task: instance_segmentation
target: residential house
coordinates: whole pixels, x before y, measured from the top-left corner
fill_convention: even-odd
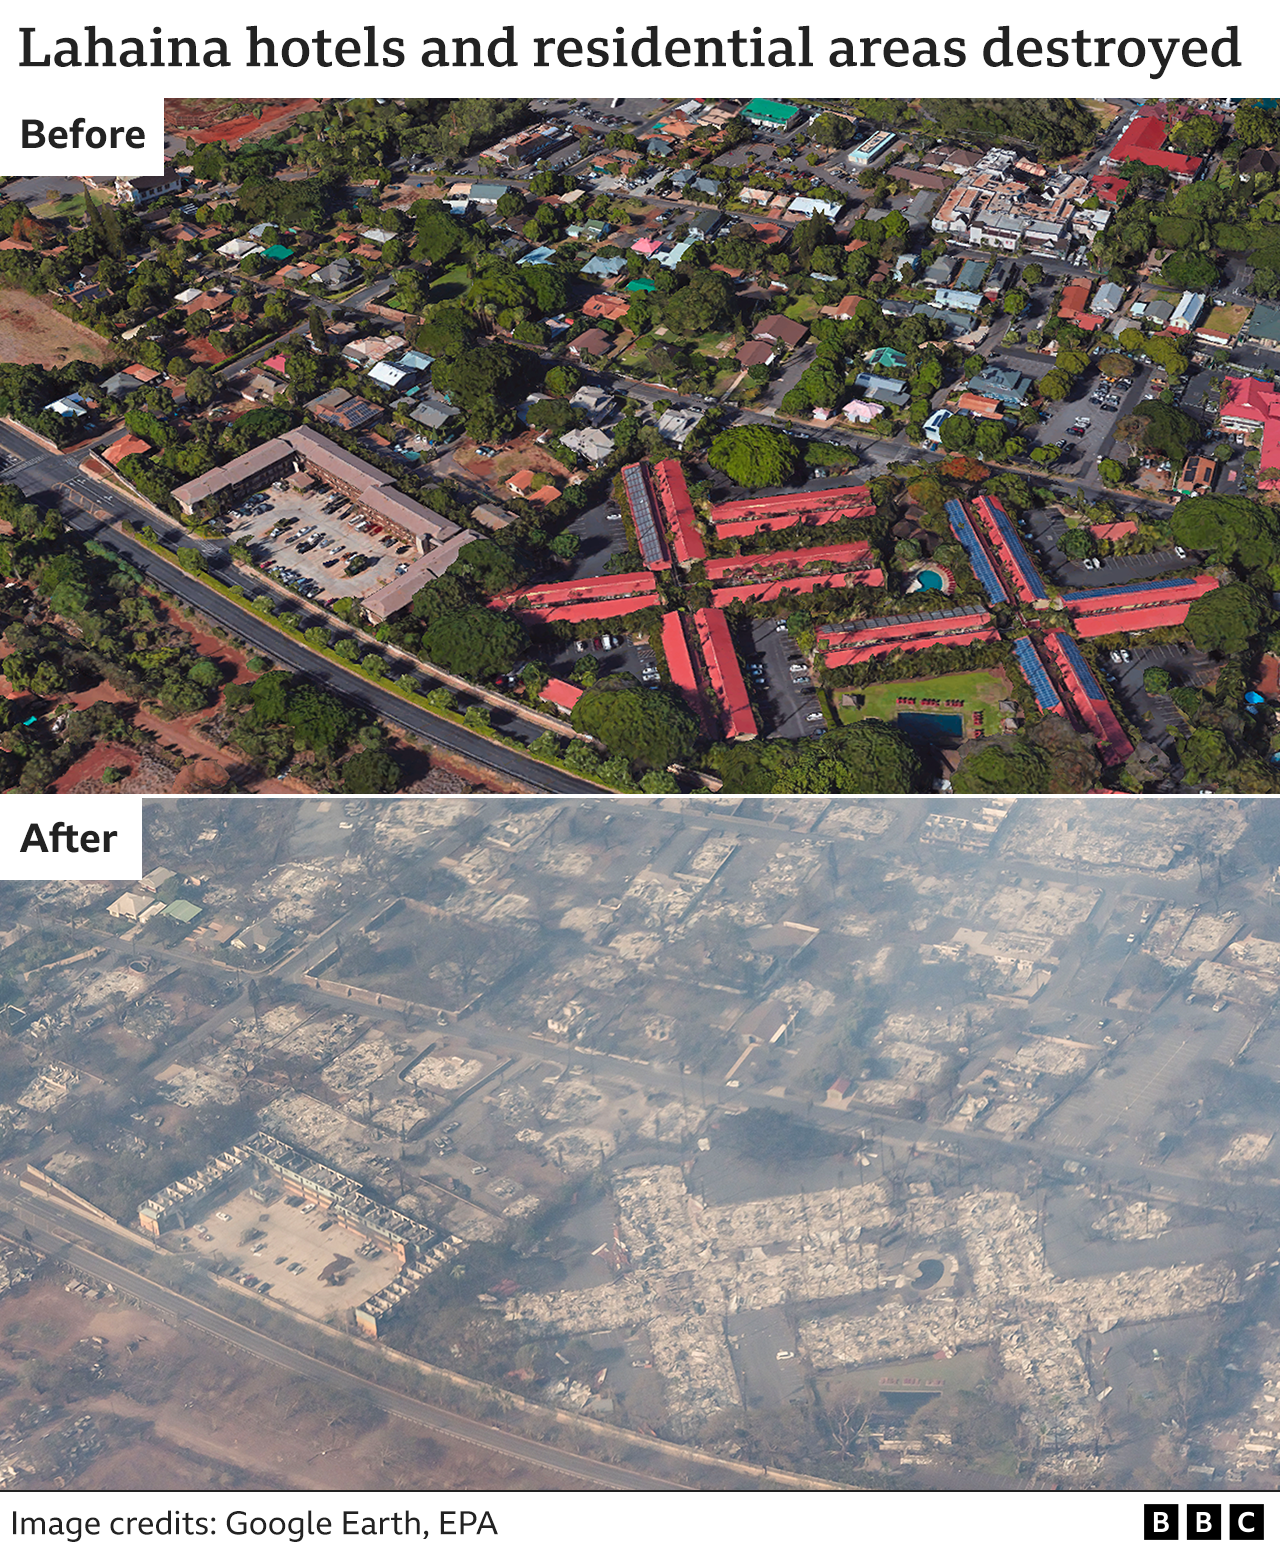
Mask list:
[[[934,445],[941,445],[941,431],[947,420],[952,417],[953,412],[945,407],[933,412],[925,422],[923,427],[924,437],[927,444]]]
[[[1214,459],[1194,454],[1187,459],[1175,484],[1176,491],[1182,496],[1198,496],[1210,494],[1214,487],[1218,472],[1218,464]]]
[[[616,399],[613,393],[601,386],[586,384],[577,389],[570,399],[570,405],[583,410],[593,425],[600,425],[614,413],[616,406]]]
[[[444,429],[449,421],[462,413],[455,407],[440,400],[428,399],[416,406],[411,412],[411,418],[418,424],[433,433]]]
[[[765,318],[753,329],[752,337],[756,340],[761,340],[793,350],[799,346],[807,336],[809,331],[806,325],[782,315],[775,314]]]
[[[330,292],[338,292],[353,286],[360,274],[350,260],[343,256],[316,270],[312,278],[313,282],[323,287]]]
[[[612,347],[612,342],[609,336],[600,329],[594,328],[585,331],[570,342],[568,346],[569,354],[577,358],[602,356],[607,354]]]
[[[941,307],[953,309],[966,313],[976,313],[985,301],[983,294],[979,292],[949,288],[938,288],[935,292],[935,304]]]
[[[839,199],[824,199],[811,196],[796,196],[788,205],[786,214],[789,218],[806,220],[818,215],[824,216],[835,223],[847,202]]]
[[[871,372],[861,372],[854,378],[854,386],[862,390],[865,397],[881,403],[904,407],[910,402],[910,396],[905,384],[902,380]]]
[[[117,202],[139,207],[165,196],[181,192],[184,182],[184,175],[172,167],[167,167],[162,175],[152,176],[116,177],[115,182]]]
[[[305,410],[322,423],[350,432],[361,429],[379,419],[385,413],[382,408],[352,394],[347,390],[339,387],[330,390],[305,403]]]
[[[1207,301],[1207,295],[1184,291],[1169,320],[1168,327],[1171,332],[1187,333],[1194,329],[1204,312]]]
[[[694,406],[678,407],[667,408],[658,419],[657,428],[661,435],[682,448],[689,436],[703,418],[705,412],[700,408]]]
[[[507,487],[522,498],[535,503],[546,504],[558,500],[559,490],[553,484],[545,483],[535,489],[535,481],[546,477],[528,469],[522,469],[507,479]]]
[[[612,454],[614,443],[612,436],[599,428],[590,427],[573,430],[563,434],[559,439],[564,447],[594,464],[602,462]]]
[[[1265,489],[1280,489],[1280,481],[1266,477],[1267,471],[1280,469],[1280,393],[1274,384],[1253,378],[1229,376],[1225,379],[1223,397],[1219,415],[1219,424],[1225,431],[1258,436],[1260,449],[1260,467],[1263,477],[1259,479],[1259,487]]]
[[[1113,316],[1122,305],[1125,293],[1123,287],[1113,282],[1108,282],[1100,286],[1093,300],[1093,310],[1106,317]]]
[[[1034,379],[1012,367],[1003,367],[990,363],[969,381],[969,387],[972,392],[989,397],[1008,407],[1018,408],[1024,404],[1034,385]]]

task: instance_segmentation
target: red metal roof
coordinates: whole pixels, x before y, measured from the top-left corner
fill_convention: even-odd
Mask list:
[[[869,641],[888,641],[895,644],[914,636],[938,636],[960,631],[967,631],[990,623],[990,615],[984,610],[975,610],[967,613],[946,615],[923,614],[916,618],[889,623],[872,623],[847,631],[823,630],[819,632],[818,646],[825,651],[828,646],[837,648]]]
[[[802,524],[819,525],[872,515],[876,507],[867,486],[845,486],[826,490],[747,498],[718,505],[711,514],[720,538],[741,536],[763,530],[778,530]]]
[[[856,567],[865,562],[871,554],[871,547],[866,541],[858,540],[849,543],[725,558],[711,559],[706,562],[706,572],[709,580],[714,581],[725,579],[741,572],[768,572],[799,569],[810,563],[842,564],[851,562]]]
[[[670,679],[702,727],[705,736],[713,737],[718,730],[704,696],[685,632],[682,616],[678,612],[673,611],[664,615],[662,621],[662,643]]]
[[[998,631],[992,629],[973,629],[948,635],[927,636],[906,640],[872,642],[860,647],[843,649],[825,654],[826,665],[830,667],[844,666],[863,662],[892,651],[918,651],[941,645],[965,646],[999,641]]]
[[[590,600],[615,598],[654,590],[654,579],[649,571],[594,578],[577,579],[514,591],[493,599],[490,604],[495,607],[506,607],[521,601],[531,606],[558,605]]]
[[[1063,600],[1081,632],[1085,633],[1085,617],[1105,613],[1134,620],[1134,625],[1116,627],[1137,629],[1150,628],[1145,618],[1153,609],[1177,603],[1188,603],[1218,588],[1218,579],[1208,574],[1202,574],[1157,591],[1145,591],[1138,589],[1121,589],[1109,590],[1097,596],[1075,598],[1070,594],[1063,595]]]
[[[613,600],[605,600],[560,606],[520,609],[519,613],[526,617],[547,622],[560,621],[568,623],[619,618],[647,609],[660,606],[660,599],[655,589],[651,593]]]
[[[1163,150],[1167,129],[1162,119],[1154,116],[1138,116],[1128,127],[1106,161],[1112,165],[1120,165],[1127,161],[1135,161],[1147,166],[1158,167],[1188,178],[1194,177],[1202,165],[1202,158],[1184,155]]]
[[[1156,607],[1150,607],[1139,610],[1117,610],[1078,616],[1074,622],[1077,633],[1086,639],[1121,631],[1130,632],[1184,624],[1190,605],[1188,601]]]
[[[724,731],[727,739],[754,738],[758,732],[745,684],[724,613],[720,609],[710,608],[697,610],[693,616],[711,683],[722,706]]]
[[[838,588],[856,585],[878,588],[884,584],[884,572],[878,568],[871,568],[865,571],[784,577],[769,581],[712,589],[712,602],[717,607],[723,607],[732,602],[746,600],[775,601],[787,594],[807,594],[824,587]]]
[[[706,555],[705,545],[695,526],[693,508],[681,464],[674,458],[657,463],[652,469],[652,487],[672,540],[672,545],[677,561],[684,564],[704,559]]]
[[[571,711],[583,694],[582,689],[562,679],[551,678],[541,693],[541,698],[567,713]]]

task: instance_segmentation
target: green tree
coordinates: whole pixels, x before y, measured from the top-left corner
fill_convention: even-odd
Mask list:
[[[762,426],[737,427],[723,432],[714,439],[708,453],[708,462],[739,485],[750,488],[786,485],[792,481],[802,465],[803,456],[797,444],[785,433]]]
[[[1258,591],[1243,583],[1231,583],[1204,595],[1191,604],[1186,620],[1186,630],[1194,644],[1202,650],[1227,655],[1237,655],[1246,651],[1272,613],[1269,603]]]
[[[698,734],[697,724],[684,703],[664,689],[650,688],[640,689],[627,679],[604,679],[585,691],[573,709],[570,720],[575,728],[596,738],[612,753],[653,768],[662,768],[687,758],[692,752]]]
[[[481,682],[508,671],[527,645],[527,638],[519,623],[509,615],[478,606],[458,614],[440,617],[427,625],[422,638],[423,653],[428,660],[474,683]]]
[[[953,778],[953,788],[957,793],[970,794],[995,793],[1044,793],[1050,790],[1051,762],[1045,750],[1020,737],[1008,746],[989,741],[963,759]]]

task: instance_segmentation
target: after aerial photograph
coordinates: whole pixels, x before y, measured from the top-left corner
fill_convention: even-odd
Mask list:
[[[0,1484],[9,1489],[515,1488],[557,1490],[1275,1490],[1280,1402],[1276,1125],[1280,1080],[1280,809],[1265,799],[896,798],[508,799],[146,800],[147,875],[135,883],[7,883],[0,887]]]
[[[11,177],[0,186],[0,786],[26,793],[430,794],[1257,793],[1280,791],[1280,356],[1280,109],[1274,100],[741,99],[168,99],[165,168],[152,176]]]

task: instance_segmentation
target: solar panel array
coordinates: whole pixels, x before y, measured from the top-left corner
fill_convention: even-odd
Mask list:
[[[1064,603],[1068,604],[1099,599],[1115,598],[1130,593],[1157,592],[1186,587],[1191,585],[1186,577],[1161,579],[1128,584],[1117,587],[1066,593],[1062,595]]]
[[[1008,596],[988,558],[960,501],[952,500],[946,503],[946,508],[953,533],[966,552],[976,577],[988,596],[988,601],[993,604],[1008,602]]]
[[[978,498],[986,501],[986,509],[997,527],[1023,575],[1027,587],[1035,599],[1046,599],[1048,595],[1038,571],[1025,548],[1013,524],[998,502],[990,498]]]
[[[1061,698],[1054,687],[1029,638],[1021,637],[1013,640],[1013,649],[1025,676],[1031,687],[1040,710],[1047,713],[1063,708]]]
[[[1053,638],[1064,656],[1074,670],[1090,699],[1105,702],[1106,697],[1080,651],[1074,640],[1060,632],[1054,634]]]
[[[661,564],[665,559],[665,552],[658,528],[656,516],[643,470],[638,464],[623,469],[624,484],[642,555],[646,565]]]

